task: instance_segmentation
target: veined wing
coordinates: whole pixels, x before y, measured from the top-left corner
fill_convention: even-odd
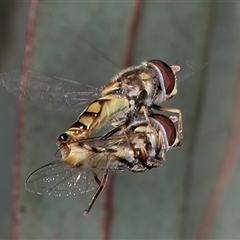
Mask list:
[[[115,136],[111,136],[105,139],[98,137],[79,140],[79,143],[86,144],[86,147],[82,145],[76,148],[75,151],[83,152],[88,152],[87,158],[85,154],[86,159],[81,159],[81,161],[89,162],[89,169],[78,167],[72,167],[66,164],[61,158],[60,148],[54,156],[60,159],[43,166],[34,171],[27,179],[25,185],[27,190],[39,194],[57,196],[67,196],[80,194],[94,190],[98,187],[93,175],[93,170],[100,180],[102,178],[102,174],[109,161],[112,154],[121,155],[121,152],[125,150],[129,147],[125,135],[117,135]],[[128,169],[127,165],[115,161],[110,164],[109,168],[110,172],[127,170]],[[128,135],[129,140],[139,133],[132,133]],[[71,143],[76,145],[76,142]],[[95,168],[91,169],[92,165]]]
[[[127,138],[126,136],[123,132],[119,131],[122,129],[120,127],[118,131],[115,131],[115,129],[112,130],[113,134],[106,137],[99,136],[90,138],[82,139],[78,140],[77,142],[80,144],[85,144],[93,148],[102,148],[111,150],[120,146],[120,144],[123,149],[123,145],[125,145],[127,148],[128,146],[128,141],[131,141],[134,137],[141,136],[144,134],[142,133],[136,133],[132,132],[127,134]],[[74,140],[73,144],[77,143]],[[148,134],[148,132],[143,133],[146,134]],[[59,148],[57,152],[60,150]],[[109,133],[111,133],[110,130]],[[112,135],[115,134],[117,135]],[[67,143],[70,144],[72,143]]]
[[[39,168],[32,173],[27,179],[25,185],[26,189],[32,192],[42,195],[50,195],[59,197],[66,196],[73,196],[79,194],[85,193],[97,189],[98,185],[95,180],[90,169],[74,168],[67,165],[61,160],[57,160]],[[102,174],[99,171],[104,171],[98,168],[98,174]]]
[[[126,157],[126,162],[134,157],[130,154],[130,149],[125,135],[119,135],[115,136],[111,136],[105,139],[99,137],[80,140],[82,144],[75,148],[76,153],[83,153],[82,156],[85,156],[85,159],[79,159],[79,162],[87,162],[90,168],[72,167],[65,163],[58,154],[60,154],[60,149],[56,152],[56,157],[60,157],[60,160],[55,161],[39,168],[32,173],[27,179],[25,185],[27,190],[39,194],[57,196],[67,196],[80,194],[94,190],[99,186],[94,177],[93,173],[98,176],[99,180],[101,180],[104,169],[108,164],[112,155]],[[111,172],[127,170],[128,166],[123,163],[114,160],[108,167]],[[130,142],[133,137],[143,134],[137,133],[132,133],[128,135]],[[129,155],[125,152],[129,147]],[[76,145],[76,142],[71,143]]]
[[[21,86],[22,72],[21,70],[16,70],[6,73],[0,74],[0,85],[6,88],[9,92],[18,97],[23,97],[32,104],[43,105],[46,109],[63,111],[67,110],[68,111],[72,109],[73,112],[79,111],[79,106],[87,104],[93,100],[98,98],[99,94],[99,89],[93,87],[89,85],[81,84],[77,82],[70,80],[62,78],[54,77],[53,78],[40,75],[31,71],[28,71],[25,77],[26,79],[26,85]]]

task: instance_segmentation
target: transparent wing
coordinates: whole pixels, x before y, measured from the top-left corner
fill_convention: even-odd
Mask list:
[[[186,82],[184,81],[189,80],[196,76],[200,73],[206,68],[207,68],[208,64],[209,63],[201,64],[197,64],[197,62],[191,61],[187,60],[189,61],[179,61],[178,60],[177,65],[180,65],[181,69],[177,74],[177,78],[179,83]]]
[[[31,103],[44,106],[46,109],[63,111],[67,110],[71,110],[75,112],[79,111],[79,106],[88,104],[93,100],[98,98],[99,94],[99,89],[93,87],[89,85],[81,84],[77,82],[70,80],[62,78],[54,77],[52,78],[40,75],[31,71],[28,71],[25,77],[26,81],[25,85],[20,87],[22,76],[21,70],[18,70],[7,73],[0,74],[0,85],[6,88],[9,92],[18,97],[19,96],[23,97]]]
[[[25,185],[27,190],[31,192],[43,195],[47,195],[58,196],[58,197],[75,195],[85,193],[97,189],[98,185],[95,180],[90,169],[89,170],[80,168],[74,168],[70,167],[60,160],[53,162],[39,168],[32,173],[27,179]],[[98,176],[104,171],[98,168]]]
[[[87,149],[92,148],[93,150],[83,161],[89,161],[89,169],[78,167],[70,167],[60,159],[39,168],[32,173],[30,175],[27,179],[25,185],[27,190],[39,194],[57,196],[67,196],[80,194],[91,191],[97,188],[98,185],[94,178],[93,171],[100,181],[101,181],[104,169],[107,166],[112,155],[123,157],[127,157],[126,162],[129,157],[120,153],[128,148],[128,143],[125,135],[116,135],[118,136],[113,136],[103,139],[100,137],[80,140],[81,143],[85,143],[88,146]],[[123,163],[116,160],[112,162],[108,167],[111,172],[127,170],[128,166]],[[138,134],[134,133],[128,135],[130,142],[132,138]],[[59,148],[55,156],[61,158],[60,150]],[[80,151],[85,151],[83,146],[76,150]],[[90,168],[94,165],[94,169]]]
[[[76,141],[82,144],[85,144],[92,148],[101,148],[108,149],[110,153],[111,151],[111,149],[116,148],[120,149],[126,147],[128,147],[128,141],[130,141],[135,137],[144,135],[141,133],[128,133],[127,137],[126,139],[126,135],[123,133],[119,127],[120,130],[116,132],[114,128],[113,131],[109,131],[109,135],[111,136],[104,137],[106,136],[100,137],[100,136],[89,138],[77,140],[79,141]],[[117,135],[110,135],[111,133],[112,132]],[[145,132],[145,134],[148,134],[148,132]],[[58,153],[60,149],[58,149],[57,153]],[[118,135],[116,134],[121,133]],[[76,143],[74,142],[73,142],[74,144]]]

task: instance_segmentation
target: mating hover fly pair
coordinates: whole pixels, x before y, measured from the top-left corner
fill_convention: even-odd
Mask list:
[[[148,169],[156,168],[160,167],[165,157],[165,153],[171,148],[175,148],[179,146],[182,139],[182,117],[179,109],[165,108],[160,106],[162,102],[171,98],[177,93],[177,86],[175,73],[180,70],[180,66],[170,66],[159,60],[144,61],[140,66],[128,67],[115,76],[106,86],[102,88],[98,99],[89,104],[86,108],[80,115],[75,123],[64,133],[60,135],[57,139],[58,152],[61,154],[61,158],[34,171],[26,180],[26,188],[30,191],[40,194],[44,194],[58,196],[65,196],[74,195],[97,189],[87,209],[85,210],[84,215],[88,215],[95,201],[104,187],[109,173],[113,171],[117,171],[128,170],[132,172],[143,172]],[[93,133],[107,123],[112,125],[113,129],[108,132],[101,137],[92,137]],[[169,117],[162,114],[164,112],[173,113],[179,115]]]

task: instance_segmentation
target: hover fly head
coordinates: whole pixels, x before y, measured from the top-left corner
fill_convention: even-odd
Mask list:
[[[163,101],[171,99],[172,97],[176,95],[177,91],[177,79],[175,73],[179,71],[180,71],[180,66],[175,65],[171,66],[160,60],[149,60],[151,61],[144,62],[144,64],[154,69],[157,73],[157,78],[159,82],[159,87],[161,91],[162,92],[159,92],[157,97],[155,101],[155,104],[161,103]]]

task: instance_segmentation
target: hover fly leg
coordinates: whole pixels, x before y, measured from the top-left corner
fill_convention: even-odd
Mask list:
[[[129,139],[129,138],[124,128],[124,135],[128,145],[132,150],[134,153],[134,157],[138,155],[137,154],[136,150],[133,145]]]
[[[182,118],[181,110],[179,109],[167,108],[155,105],[153,105],[153,108],[157,110],[162,111],[174,113],[177,113],[179,115],[178,120],[178,131],[177,129],[178,133],[179,141],[181,142],[183,138],[183,133]]]
[[[93,196],[89,204],[87,209],[83,212],[84,216],[88,216],[92,207],[99,195],[103,189],[106,183],[108,175],[109,169],[108,171],[108,166],[107,166],[104,171],[103,177],[101,181],[97,178],[98,179],[97,182],[99,185],[98,189],[97,190]],[[94,176],[94,173],[93,175],[96,181],[96,172]],[[100,181],[100,185],[99,182],[99,180]]]
[[[95,171],[93,170],[92,169],[92,174],[95,180],[99,186],[101,185],[101,181],[98,177]]]
[[[144,106],[142,110],[144,115],[149,127],[150,127],[153,132],[157,135],[158,134],[156,129],[154,128],[152,124],[149,116],[152,116],[150,115],[154,113],[145,107]]]
[[[169,148],[168,144],[167,137],[162,134],[159,134],[159,142],[158,140],[159,144],[158,149],[161,149],[159,155],[160,153],[160,158],[163,160],[165,160],[165,154],[167,151],[168,146]],[[165,134],[165,131],[161,131],[161,132]]]
[[[150,120],[149,117],[152,113],[152,111],[148,108],[147,108],[144,106],[142,106],[142,107],[139,112],[139,113],[144,114],[144,116],[149,126],[151,126]]]

